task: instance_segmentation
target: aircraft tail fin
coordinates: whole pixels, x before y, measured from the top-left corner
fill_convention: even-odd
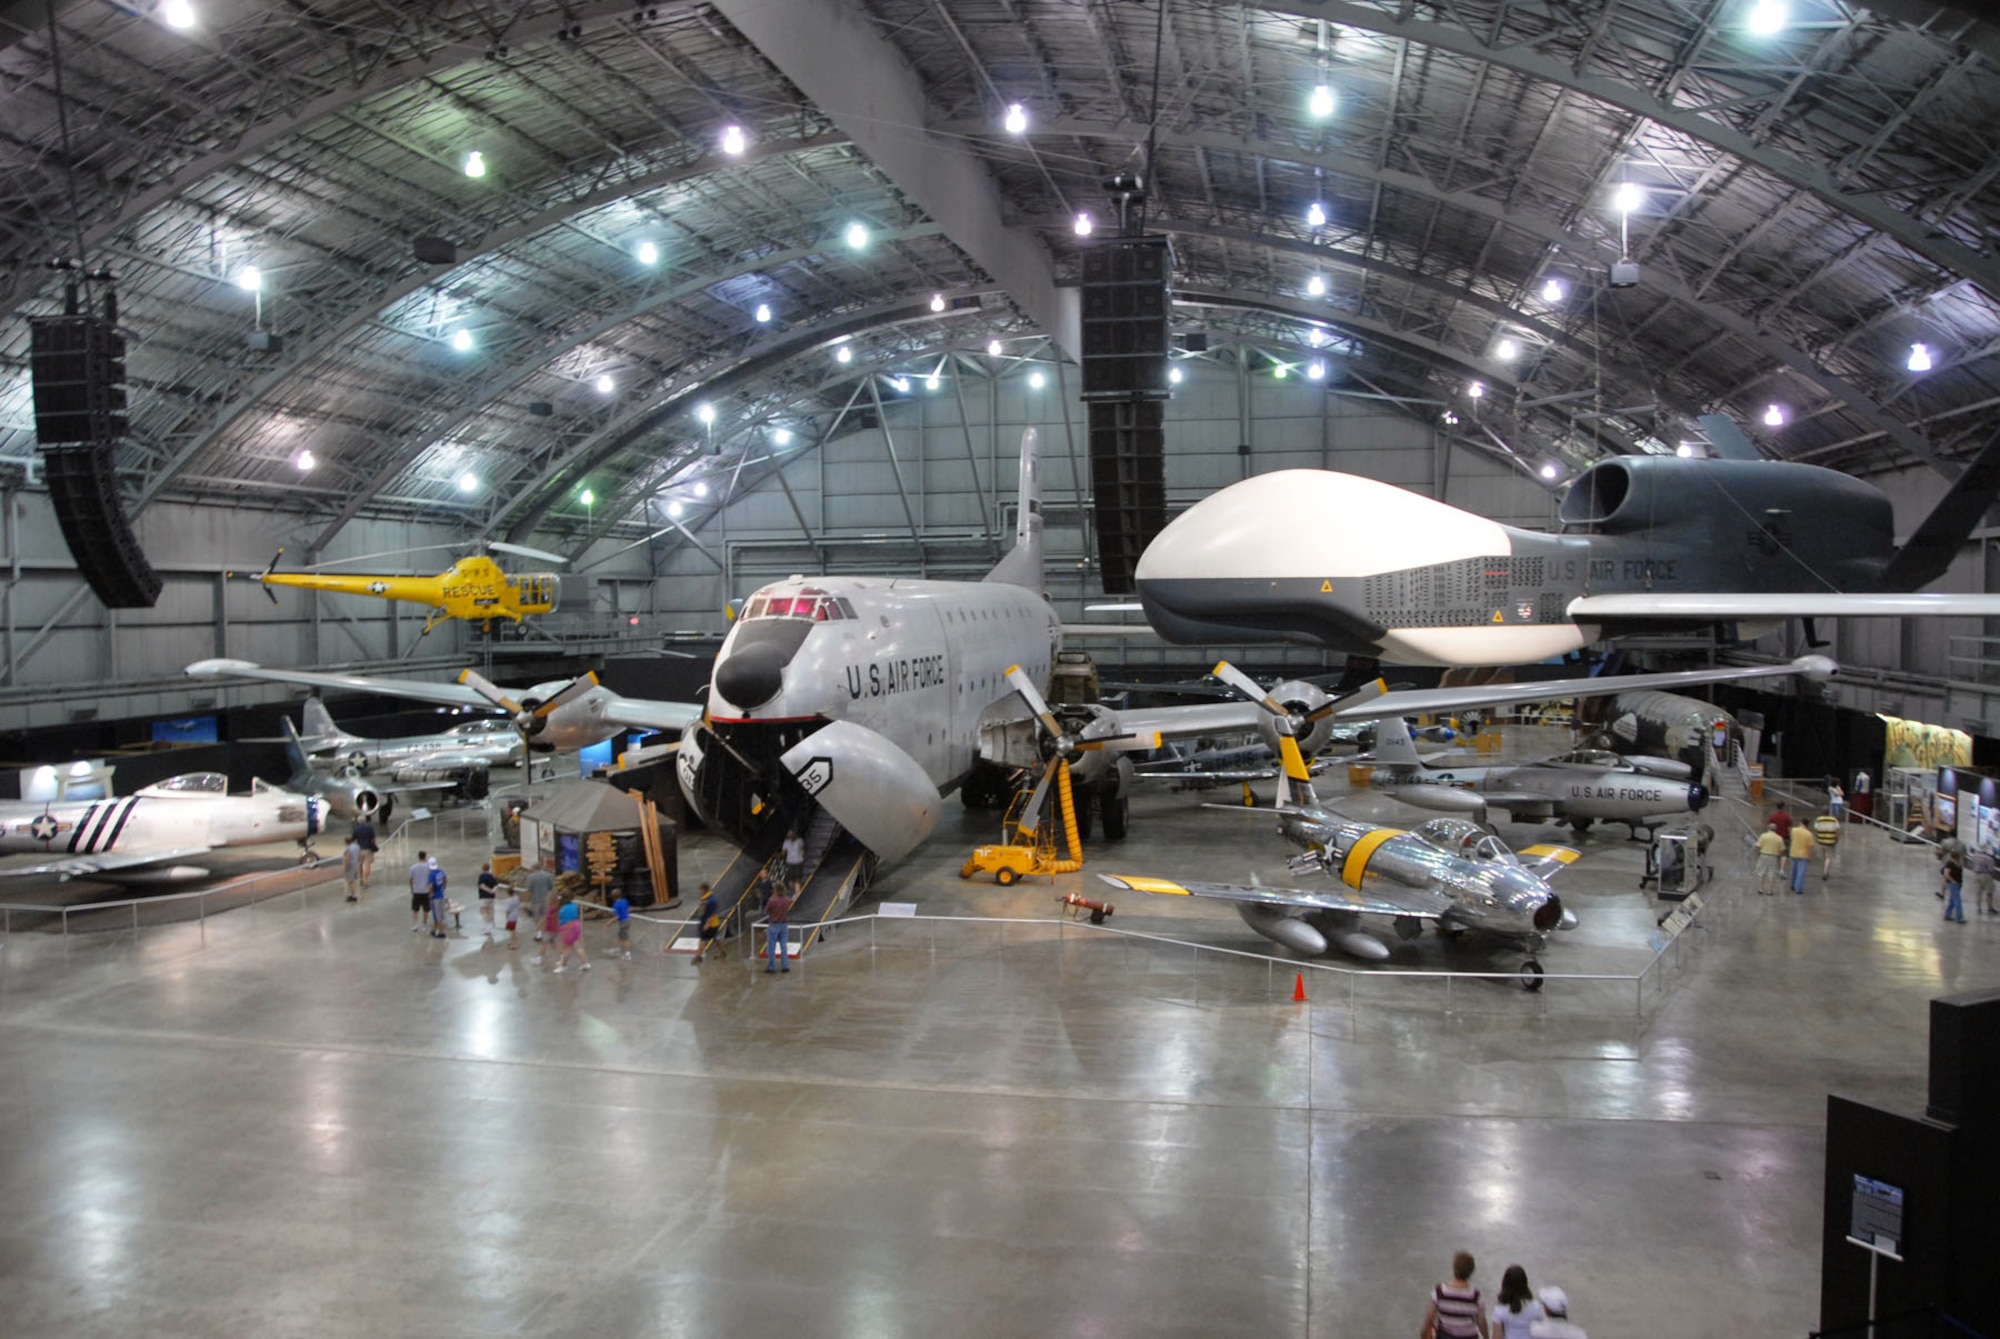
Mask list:
[[[1879,584],[1884,591],[1903,592],[1919,590],[1943,574],[2000,493],[2000,433],[1996,431],[1884,569]]]
[[[1422,760],[1415,747],[1407,722],[1399,715],[1378,721],[1376,745],[1373,756],[1375,766],[1417,770],[1422,768]]]
[[[351,741],[356,738],[340,730],[331,717],[322,700],[315,695],[305,699],[302,712],[303,724],[303,746],[307,752],[321,752]]]
[[[1039,463],[1039,433],[1030,426],[1023,433],[1020,453],[1019,494],[1016,535],[1013,546],[983,579],[990,582],[1002,582],[1023,587],[1039,594],[1043,589],[1043,520]]]
[[[311,774],[306,752],[297,730],[292,723],[288,715],[281,715],[285,735],[287,760],[292,769],[292,781],[295,785],[303,778]]]

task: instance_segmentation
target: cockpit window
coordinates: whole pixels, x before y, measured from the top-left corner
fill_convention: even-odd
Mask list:
[[[770,618],[793,618],[820,621],[851,619],[856,616],[851,604],[845,599],[814,588],[801,588],[798,592],[756,596],[747,604],[741,617],[745,621]]]
[[[174,776],[155,784],[151,789],[164,792],[212,794],[226,794],[228,785],[227,775],[219,772],[201,772]]]

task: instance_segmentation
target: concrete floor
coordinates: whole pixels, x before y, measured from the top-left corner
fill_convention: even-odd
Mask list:
[[[1411,1333],[1454,1248],[1474,1250],[1489,1292],[1509,1261],[1567,1290],[1592,1335],[1803,1335],[1815,1321],[1823,1104],[1828,1091],[1904,1107],[1922,1101],[1927,999],[1943,991],[2000,985],[2000,916],[1943,925],[1926,855],[1869,833],[1849,840],[1838,875],[1803,898],[1732,895],[1748,867],[1723,821],[1723,894],[1638,1009],[1632,988],[1554,981],[1537,997],[1500,982],[1440,986],[1396,977],[1312,973],[1310,1005],[1290,1003],[1293,970],[1054,927],[1056,891],[1104,891],[1086,873],[1004,889],[956,877],[964,852],[993,833],[950,804],[940,834],[877,885],[880,898],[920,903],[920,919],[846,928],[786,978],[660,955],[650,926],[632,963],[598,957],[594,972],[559,976],[468,931],[443,944],[412,933],[393,857],[371,900],[350,908],[333,884],[190,924],[69,938],[17,931],[0,950],[0,1324],[9,1335],[184,1334],[1397,1335]],[[1133,837],[1092,868],[1231,878],[1272,862],[1266,823],[1162,794],[1138,804]],[[1543,956],[1550,970],[1630,970],[1647,958],[1653,910],[1635,887],[1640,848],[1596,833],[1563,888],[1585,923]],[[1161,899],[1120,907],[1111,924],[1261,951],[1226,908]],[[717,844],[683,843],[687,886],[724,863]],[[925,917],[962,914],[1035,917],[1038,926],[936,925]],[[1506,962],[1426,941],[1405,962]],[[454,837],[440,842],[466,890],[478,853]]]

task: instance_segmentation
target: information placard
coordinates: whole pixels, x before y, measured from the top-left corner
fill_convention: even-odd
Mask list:
[[[1903,1232],[1903,1211],[1904,1193],[1902,1189],[1856,1173],[1854,1179],[1849,1242],[1893,1259],[1902,1259],[1898,1253]]]

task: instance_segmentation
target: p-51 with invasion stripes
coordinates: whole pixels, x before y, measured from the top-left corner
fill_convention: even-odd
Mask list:
[[[1509,665],[1565,655],[1604,637],[1716,627],[1749,638],[1793,618],[1936,615],[2000,617],[2000,594],[1912,593],[1942,576],[2000,490],[2000,438],[1966,468],[1904,545],[1895,546],[1891,500],[1872,484],[1826,468],[1772,460],[1623,457],[1598,463],[1578,476],[1561,501],[1557,535],[1514,528],[1378,480],[1325,470],[1284,470],[1242,480],[1196,503],[1160,531],[1136,565],[1136,588],[1153,628],[1177,643],[1230,643],[1274,637],[1416,665]]]
[[[1295,874],[1330,876],[1337,886],[1316,888],[1188,882],[1138,876],[1099,874],[1103,882],[1132,891],[1213,898],[1230,902],[1252,930],[1300,953],[1319,957],[1334,947],[1366,960],[1388,959],[1390,945],[1363,928],[1363,917],[1387,918],[1400,939],[1415,939],[1428,921],[1446,934],[1480,933],[1522,944],[1527,955],[1520,969],[1524,985],[1536,989],[1543,971],[1536,956],[1547,934],[1576,925],[1545,878],[1579,857],[1572,847],[1535,846],[1516,854],[1470,819],[1440,816],[1407,831],[1346,818],[1320,804],[1288,724],[1280,726],[1279,752],[1285,775],[1280,791],[1279,834],[1305,852],[1290,862]],[[1226,663],[1215,670],[1279,718],[1285,709]]]
[[[52,804],[0,803],[0,854],[36,853],[57,857],[48,863],[0,868],[0,875],[86,877],[113,882],[168,882],[207,876],[206,868],[180,863],[220,848],[296,839],[302,849],[301,862],[317,859],[307,843],[321,829],[322,801],[255,781],[248,795],[230,795],[222,773],[190,773],[167,779],[122,798]]]

